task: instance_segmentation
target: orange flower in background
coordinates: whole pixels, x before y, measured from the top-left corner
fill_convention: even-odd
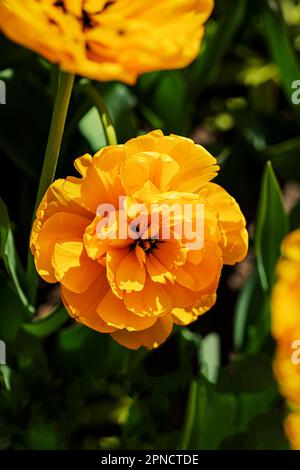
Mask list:
[[[31,248],[39,274],[46,281],[51,283],[60,282],[62,299],[70,315],[80,322],[100,332],[110,333],[117,342],[131,349],[137,349],[141,346],[151,348],[159,346],[171,333],[173,324],[188,325],[212,307],[216,300],[216,292],[223,264],[235,264],[246,256],[248,245],[248,236],[245,226],[245,220],[235,200],[223,189],[210,181],[216,176],[219,168],[215,159],[206,150],[189,139],[172,135],[165,137],[161,131],[154,131],[148,134],[129,141],[125,144],[103,148],[93,158],[88,154],[75,160],[75,167],[82,176],[57,180],[51,185],[40,204],[31,234]],[[201,246],[191,245],[191,238],[184,232],[181,237],[172,236],[168,238],[164,236],[164,219],[158,218],[155,223],[147,218],[146,229],[142,232],[139,224],[135,239],[127,235],[135,219],[130,212],[135,203],[148,207],[158,203],[167,208],[174,204],[182,210],[179,214],[170,214],[168,230],[174,235],[178,227],[185,222],[192,225],[196,219],[198,206],[204,207],[203,242]],[[107,213],[108,218],[117,216],[111,226],[103,224],[105,216],[98,211],[101,204],[108,204],[116,210]],[[120,197],[126,197],[126,204],[120,206]],[[191,210],[187,215],[184,209],[187,204]],[[125,229],[126,237],[119,236]]]
[[[277,268],[278,280],[273,290],[272,301],[272,331],[277,343],[277,349],[274,364],[274,371],[280,387],[281,392],[290,404],[294,410],[300,409],[300,293],[299,289],[300,283],[300,230],[296,230],[286,236],[282,244],[282,258],[279,262]],[[286,431],[293,447],[300,450],[300,414],[294,413],[289,415],[286,422]]]
[[[290,413],[287,418],[285,422],[285,430],[288,437],[294,450],[300,450],[300,413]]]
[[[181,68],[186,66],[196,58],[204,32],[204,24],[213,10],[213,0],[152,0],[148,3],[143,0],[0,0],[0,29],[12,40],[40,54],[52,62],[59,64],[62,70],[101,80],[119,80],[129,83],[134,83],[139,75],[148,71]]]

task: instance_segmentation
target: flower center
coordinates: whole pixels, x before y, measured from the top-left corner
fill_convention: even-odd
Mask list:
[[[157,240],[152,239],[142,240],[144,239],[140,239],[137,241],[137,245],[141,247],[147,255],[148,255],[153,251],[157,244]]]

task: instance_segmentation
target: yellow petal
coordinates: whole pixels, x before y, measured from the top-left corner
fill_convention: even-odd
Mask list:
[[[174,308],[172,311],[173,319],[174,323],[179,325],[184,326],[188,325],[198,319],[198,317],[202,315],[212,308],[216,301],[216,295],[215,294],[211,295],[206,295],[199,299],[197,303],[201,305],[190,309],[180,308]]]
[[[103,299],[98,306],[97,311],[101,318],[109,325],[115,328],[121,329],[125,329],[129,331],[137,331],[142,330],[151,326],[156,322],[156,318],[144,318],[133,313],[128,310],[127,309],[122,301],[115,296],[111,291],[108,291]]]
[[[152,316],[156,317],[167,313],[171,311],[172,307],[172,303],[169,295],[166,290],[159,284],[155,283],[147,276],[144,288],[141,292],[137,292],[127,293],[124,296],[124,301],[127,308],[131,311],[137,315],[144,316]]]
[[[100,275],[88,289],[85,293],[78,294],[70,291],[62,285],[61,288],[61,296],[64,304],[70,315],[78,321],[93,329],[102,333],[108,333],[112,332],[116,329],[107,325],[97,313],[97,308],[101,300],[108,290],[109,288],[106,279],[105,269],[103,268]]]
[[[139,260],[136,255],[134,251],[130,251],[122,260],[119,265],[117,269],[116,276],[116,281],[120,289],[130,293],[134,291],[141,291],[144,287],[146,276],[144,265]]]
[[[88,167],[92,164],[92,157],[90,154],[86,154],[82,156],[77,158],[74,162],[74,166],[79,173],[83,176],[86,176],[87,171]]]
[[[136,350],[143,346],[144,347],[150,349],[156,348],[160,346],[168,337],[171,333],[173,324],[171,315],[167,315],[156,320],[155,324],[151,327],[147,329],[141,331],[135,332],[129,332],[125,330],[116,331],[116,332],[112,334],[113,339],[123,346],[133,350]]]
[[[85,292],[88,288],[99,276],[103,268],[95,261],[90,259],[87,255],[82,241],[68,241],[64,242],[56,243],[52,258],[52,262],[54,269],[54,273],[57,280],[68,289],[76,293],[80,293]]]
[[[36,268],[42,278],[48,282],[57,282],[52,262],[52,255],[53,255],[56,243],[59,243],[67,241],[81,241],[86,226],[89,222],[89,220],[83,217],[67,212],[57,212],[45,221],[45,223],[41,225],[34,247],[34,253]]]
[[[200,192],[201,195],[205,196],[208,202],[217,212],[219,225],[221,229],[222,235],[221,247],[223,252],[223,260],[225,264],[232,265],[244,259],[248,251],[248,236],[245,219],[236,201],[221,187],[213,183],[208,183]]]

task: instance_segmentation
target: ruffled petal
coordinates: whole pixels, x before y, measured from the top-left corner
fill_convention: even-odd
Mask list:
[[[167,313],[171,311],[172,307],[172,302],[170,297],[168,293],[164,287],[159,284],[155,283],[147,276],[144,288],[141,292],[137,292],[127,293],[124,296],[124,301],[126,306],[129,310],[137,315],[142,316],[148,316],[155,317],[160,316]]]
[[[62,285],[61,288],[61,296],[64,304],[69,314],[79,322],[93,329],[102,333],[111,333],[116,329],[107,325],[97,313],[97,308],[101,300],[107,292],[109,288],[106,279],[105,269],[103,268],[101,274],[88,289],[85,293],[78,294],[70,291]]]
[[[109,290],[103,299],[98,306],[97,311],[101,318],[110,326],[120,329],[125,329],[129,331],[139,331],[148,328],[154,324],[157,318],[143,317],[139,316],[131,312],[125,307],[124,302],[119,299]]]
[[[113,339],[123,346],[129,349],[136,350],[143,346],[144,347],[150,349],[159,347],[168,338],[172,331],[173,323],[171,315],[168,315],[157,319],[157,320],[153,326],[147,329],[137,332],[129,332],[125,330],[117,331],[112,334]]]
[[[59,282],[68,289],[76,293],[84,293],[99,276],[103,268],[96,261],[92,260],[88,257],[82,241],[67,241],[55,244],[54,252],[52,258],[52,262],[54,269],[54,275]]]
[[[216,301],[216,293],[211,295],[205,295],[198,299],[197,300],[198,307],[190,308],[192,309],[180,308],[175,308],[172,310],[173,320],[175,324],[182,326],[186,326],[193,322],[197,320],[199,316],[203,315],[205,313],[213,307]]]
[[[67,212],[57,212],[48,218],[41,226],[35,239],[33,252],[35,260],[36,268],[40,275],[45,281],[54,283],[57,282],[52,261],[52,258],[56,244],[68,241],[81,241],[86,226],[90,220],[75,214]]]
[[[209,183],[201,190],[200,194],[204,196],[212,207],[217,211],[219,224],[222,234],[222,240],[220,245],[223,252],[223,259],[225,264],[232,265],[244,259],[248,251],[248,234],[246,228],[246,222],[238,204],[223,188],[213,183]]]

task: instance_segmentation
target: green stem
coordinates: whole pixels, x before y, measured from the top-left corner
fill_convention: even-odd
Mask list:
[[[103,128],[107,144],[108,145],[118,145],[116,134],[110,115],[108,108],[104,100],[96,88],[91,85],[87,80],[83,79],[80,83],[82,91],[86,94],[96,107],[99,113]]]
[[[196,409],[197,393],[197,381],[193,380],[190,387],[186,414],[180,450],[189,450],[189,447],[192,434],[195,416]]]
[[[61,72],[60,73],[58,85],[51,123],[47,146],[36,199],[34,210],[34,216],[35,216],[38,206],[50,184],[53,182],[54,178],[61,146],[62,139],[73,86],[75,75]],[[27,266],[27,273],[28,297],[32,304],[35,306],[38,280],[38,276],[35,269],[33,257],[29,251],[28,255]]]

